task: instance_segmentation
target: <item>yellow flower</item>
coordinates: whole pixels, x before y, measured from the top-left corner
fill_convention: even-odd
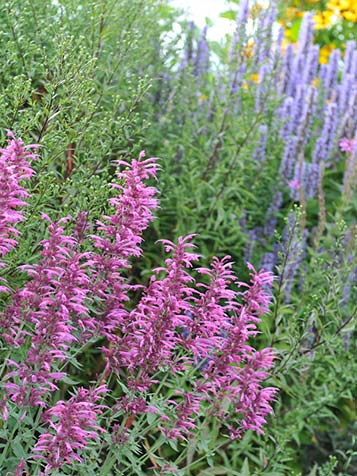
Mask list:
[[[304,13],[300,11],[295,7],[288,7],[285,11],[285,16],[287,20],[291,21],[297,18],[302,17]]]
[[[353,22],[357,22],[357,9],[352,10],[344,11],[343,10],[342,14],[344,18],[348,21]]]
[[[335,47],[335,45],[333,44],[327,44],[329,45],[324,45],[320,50],[320,55],[319,60],[320,64],[327,64],[331,52]]]
[[[264,8],[262,4],[258,3],[257,3],[253,5],[250,10],[250,16],[253,20],[254,19],[258,18],[261,12]]]
[[[201,94],[198,98],[198,102],[202,103],[203,102],[204,102],[208,99],[207,95],[203,94]]]
[[[259,74],[252,74],[249,76],[249,80],[255,83],[258,83],[259,81]]]
[[[346,10],[350,8],[351,5],[352,7],[352,2],[349,1],[351,0],[331,0],[327,2],[327,8],[331,10],[335,10],[339,12],[343,11],[341,10]]]
[[[342,16],[345,20],[353,22],[357,22],[357,5],[356,0],[328,0],[327,7],[337,15],[341,17]]]
[[[304,12],[299,10],[298,8],[293,6],[290,6],[285,9],[284,14],[278,21],[282,26],[290,25],[295,19],[300,18],[304,16]]]
[[[252,57],[253,53],[254,45],[254,41],[251,39],[250,39],[244,49],[244,53],[247,58],[248,58]]]
[[[313,16],[314,24],[315,22],[314,28],[318,30],[321,29],[325,29],[331,25],[332,23],[333,12],[329,11],[325,11],[317,13]]]
[[[249,83],[254,82],[254,83],[258,83],[259,81],[259,74],[255,73],[257,74],[251,74],[248,79],[248,83],[247,81],[243,81],[242,86],[242,87],[244,90],[248,90],[249,88]]]
[[[317,77],[313,79],[312,84],[314,87],[318,87],[319,83],[320,83],[320,79]]]
[[[242,88],[246,90],[249,89],[249,85],[250,83],[254,83],[258,84],[259,82],[259,74],[257,73],[253,74],[251,74],[248,79],[248,81],[243,81],[242,86]]]

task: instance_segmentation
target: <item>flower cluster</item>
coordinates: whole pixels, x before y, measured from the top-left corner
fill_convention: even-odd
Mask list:
[[[257,273],[251,265],[252,279],[250,284],[239,283],[232,270],[232,263],[227,256],[221,260],[215,257],[210,268],[198,268],[199,275],[208,277],[209,283],[195,282],[186,269],[191,267],[198,255],[189,251],[193,247],[189,237],[179,239],[177,244],[164,242],[167,251],[172,251],[173,257],[166,261],[166,267],[156,270],[164,273],[163,279],[153,277],[140,302],[130,314],[127,325],[123,329],[124,336],[106,352],[110,368],[119,373],[120,368],[129,370],[131,376],[129,380],[130,388],[138,393],[147,390],[156,382],[155,378],[162,370],[195,374],[196,378],[191,392],[179,394],[169,404],[167,411],[176,415],[174,422],[166,414],[160,427],[166,436],[183,438],[191,433],[196,427],[194,418],[203,403],[210,406],[213,413],[219,415],[223,422],[230,421],[231,436],[239,436],[248,428],[260,431],[271,408],[270,403],[276,390],[262,388],[261,384],[273,362],[273,355],[270,348],[258,353],[248,344],[248,340],[257,334],[256,325],[260,320],[259,316],[267,311],[270,300],[270,296],[265,288],[272,285],[272,274],[265,272]],[[130,412],[141,413],[147,411],[142,405],[131,405]],[[223,397],[233,405],[229,410],[221,408]],[[240,415],[239,419],[232,418],[232,412]],[[248,290],[240,291],[240,286],[246,286]]]
[[[357,6],[354,0],[329,0],[326,5],[330,13],[341,17],[348,21],[353,22],[357,22]]]
[[[88,318],[85,302],[89,289],[89,278],[85,271],[89,265],[87,253],[75,252],[76,240],[64,234],[64,226],[68,219],[63,219],[56,223],[50,222],[48,229],[50,237],[42,242],[42,256],[39,264],[22,266],[22,270],[26,271],[31,278],[22,289],[18,289],[12,296],[12,301],[1,316],[0,322],[3,338],[11,345],[18,347],[26,341],[31,343],[25,361],[19,362],[12,360],[7,362],[14,370],[7,373],[5,386],[12,401],[22,406],[45,406],[44,398],[48,392],[58,388],[53,382],[60,380],[65,374],[53,369],[57,364],[66,360],[69,347],[79,338],[81,329],[87,332],[93,327],[92,319]],[[76,327],[79,332],[75,332]]]
[[[186,326],[189,319],[187,312],[190,308],[187,299],[192,295],[193,291],[188,285],[193,279],[185,269],[192,267],[192,262],[198,258],[197,254],[186,251],[194,246],[189,242],[190,236],[183,238],[179,238],[177,245],[165,240],[163,241],[167,251],[173,251],[173,258],[166,260],[166,268],[157,268],[156,273],[163,272],[167,275],[162,279],[158,279],[154,274],[137,307],[131,312],[122,328],[125,336],[119,343],[119,347],[113,346],[110,352],[111,356],[117,354],[115,361],[117,365],[122,365],[131,370],[136,369],[141,369],[142,378],[149,373],[154,373],[161,366],[167,365],[172,366],[174,362],[173,355],[173,350],[178,343],[179,337],[176,332],[177,328]]]

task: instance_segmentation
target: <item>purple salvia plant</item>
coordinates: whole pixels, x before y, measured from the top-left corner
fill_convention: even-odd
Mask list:
[[[243,79],[246,72],[247,67],[245,63],[242,63],[231,75],[231,79],[229,89],[231,95],[235,95],[239,92],[241,88],[243,83]],[[238,110],[238,105],[236,105],[236,109]]]
[[[298,48],[297,52],[298,56],[302,56],[306,55],[311,44],[313,40],[313,23],[312,16],[311,12],[306,12],[303,18],[300,29],[298,41]]]
[[[194,22],[191,21],[188,26],[188,34],[185,42],[183,56],[181,63],[179,67],[179,72],[185,71],[187,67],[191,64],[192,64],[193,56],[193,37],[194,31],[196,27]]]
[[[244,248],[243,255],[245,262],[252,261],[253,252],[255,245],[256,242],[259,236],[259,230],[253,229],[249,230],[246,230],[247,239],[246,241],[246,245]]]
[[[355,79],[357,76],[357,51],[356,49],[353,53],[351,63],[350,70],[350,74],[352,74]]]
[[[305,14],[301,24],[299,35],[298,45],[296,54],[294,55],[294,59],[291,66],[291,73],[289,74],[288,81],[286,89],[287,94],[294,97],[295,96],[297,87],[301,83],[304,76],[304,72],[306,65],[306,58],[312,43],[313,37],[313,27],[312,16],[310,12],[305,13]]]
[[[292,134],[298,134],[299,127],[302,121],[303,114],[306,107],[306,100],[305,96],[306,92],[305,90],[305,86],[301,84],[298,84],[295,91],[294,100],[292,107],[291,119],[290,124],[290,128],[289,132]]]
[[[333,92],[335,89],[337,84],[339,69],[340,54],[340,50],[336,49],[331,53],[326,74],[324,81],[324,92],[328,100],[333,96]]]
[[[284,151],[280,167],[280,173],[281,177],[288,181],[292,179],[295,163],[297,150],[298,140],[298,136],[290,136],[286,142]]]
[[[289,189],[290,193],[290,196],[294,201],[299,202],[300,200],[301,191],[305,192],[306,188],[306,180],[308,176],[308,172],[307,172],[309,164],[306,163],[306,161],[302,161],[302,163],[296,161],[294,173],[292,180],[288,182]]]
[[[266,155],[266,151],[268,136],[268,128],[266,125],[262,125],[260,126],[259,127],[259,136],[256,148],[253,155],[254,159],[254,161],[257,165],[265,161]]]
[[[332,149],[334,145],[337,126],[338,115],[337,114],[337,103],[331,102],[327,104],[325,111],[325,115],[323,127],[321,135],[317,140],[315,144],[312,161],[314,164],[318,164],[322,161],[328,162]]]
[[[295,59],[294,70],[294,75],[293,82],[300,82],[299,76],[303,72],[307,55],[313,41],[313,26],[312,15],[309,11],[304,14],[299,33],[297,51]]]
[[[274,195],[271,203],[267,211],[265,218],[265,224],[263,232],[265,237],[272,238],[274,234],[277,224],[278,218],[278,214],[283,202],[283,196],[282,192],[278,191]]]
[[[271,72],[271,68],[269,64],[263,63],[259,70],[259,83],[257,89],[256,88],[255,107],[256,111],[259,112],[263,111],[269,95],[270,93]]]
[[[353,76],[353,56],[356,50],[356,42],[353,40],[351,40],[346,42],[346,47],[344,57],[343,77],[344,77],[348,74],[352,74]]]
[[[347,73],[343,77],[342,83],[338,87],[338,112],[341,117],[346,113],[351,95],[353,92],[353,87],[355,80],[352,74]]]
[[[195,57],[193,61],[193,73],[196,78],[200,77],[208,71],[209,63],[209,49],[206,36],[207,36],[207,31],[208,27],[206,25],[202,31],[199,38],[197,46]]]
[[[255,43],[254,60],[259,66],[266,62],[270,62],[271,58],[271,50],[273,42],[272,39],[272,29],[273,25],[276,20],[277,16],[277,8],[275,4],[261,13],[259,19],[257,31],[258,36]]]
[[[319,45],[310,45],[308,52],[307,58],[302,80],[302,84],[307,85],[311,84],[311,83],[316,77],[318,69],[319,61]]]
[[[317,190],[321,172],[320,171],[320,166],[315,163],[308,163],[304,162],[305,167],[304,172],[304,176],[302,177],[303,181],[302,185],[304,190],[304,193],[307,198],[313,198],[316,194],[316,190]]]
[[[312,131],[312,127],[317,105],[317,99],[316,88],[312,86],[307,86],[305,93],[304,102],[301,114],[301,117],[298,125],[297,134],[299,138],[300,147],[299,151],[304,151],[305,147],[307,143],[310,138]]]
[[[323,85],[323,82],[326,76],[328,67],[328,64],[321,64],[319,68],[319,73],[318,75],[319,83],[320,81]]]
[[[260,262],[260,267],[268,272],[269,272],[273,273],[274,269],[277,264],[278,258],[277,253],[273,251],[269,251],[269,252],[264,253]]]
[[[277,111],[276,118],[277,126],[279,126],[279,137],[283,139],[287,139],[290,134],[291,125],[290,127],[293,105],[295,100],[291,97],[287,97]]]
[[[355,268],[352,268],[345,282],[345,284],[343,288],[343,295],[342,299],[340,303],[341,306],[345,306],[350,302],[351,298],[351,292],[355,287],[356,289],[357,281],[357,267],[353,267]],[[352,255],[351,257],[354,261],[355,257],[355,256]]]
[[[283,73],[284,67],[284,62],[281,54],[283,41],[284,39],[284,33],[285,35],[284,28],[280,27],[277,34],[277,38],[275,44],[273,43],[272,63],[272,68],[275,73],[274,82],[276,89],[277,95],[282,96],[282,90],[284,86],[282,80]]]
[[[283,60],[283,67],[281,81],[281,91],[284,95],[284,93],[288,94],[290,91],[290,84],[293,73],[294,55],[294,46],[291,44],[289,44],[286,49],[285,54]]]
[[[234,34],[232,40],[230,47],[230,52],[229,56],[231,61],[236,59],[239,54],[240,49],[245,42],[247,33],[246,30],[246,23],[248,19],[249,11],[249,0],[242,0],[240,3],[236,21],[236,29]]]

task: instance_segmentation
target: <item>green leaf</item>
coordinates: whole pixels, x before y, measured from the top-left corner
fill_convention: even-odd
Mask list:
[[[241,472],[241,476],[250,476],[250,474],[249,463],[248,458],[245,458],[242,468]]]
[[[222,19],[223,18],[230,20],[236,20],[237,12],[234,10],[228,10],[224,12],[223,12],[219,15]]]
[[[11,445],[13,451],[15,455],[19,458],[26,458],[26,454],[23,447],[21,443],[21,439],[20,437],[16,437],[13,441]]]

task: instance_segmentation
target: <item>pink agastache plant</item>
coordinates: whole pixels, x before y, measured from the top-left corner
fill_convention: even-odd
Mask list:
[[[36,145],[31,145],[25,146],[22,140],[16,140],[12,132],[8,131],[8,146],[4,149],[0,149],[0,267],[6,266],[1,259],[16,246],[19,233],[15,225],[24,219],[23,213],[20,208],[27,203],[23,200],[28,197],[28,193],[21,183],[25,180],[31,178],[35,171],[29,166],[29,160],[34,159],[36,155],[30,151],[35,151],[39,147]],[[0,291],[7,291],[6,285],[0,286]]]
[[[354,152],[356,144],[356,143],[354,139],[349,139],[345,137],[340,141],[339,145],[341,150],[341,151],[350,153]]]
[[[143,233],[153,219],[153,213],[157,207],[156,188],[147,185],[147,180],[155,178],[158,167],[156,158],[145,159],[142,152],[137,161],[117,163],[125,168],[112,188],[119,193],[109,201],[113,212],[95,224],[95,235],[86,211],[53,223],[47,215],[41,216],[48,221],[48,237],[42,241],[42,252],[38,263],[20,267],[29,277],[23,288],[12,291],[5,287],[9,299],[0,316],[2,343],[10,349],[4,364],[1,386],[1,405],[4,421],[9,421],[9,415],[17,415],[19,426],[35,408],[42,415],[35,429],[37,440],[28,458],[19,460],[14,474],[29,474],[26,469],[41,465],[40,474],[50,474],[63,466],[82,462],[85,451],[100,441],[103,434],[112,433],[113,444],[125,444],[131,432],[129,421],[149,412],[156,421],[152,431],[162,433],[166,438],[187,440],[198,431],[202,413],[219,420],[231,438],[239,438],[248,429],[261,433],[277,389],[262,386],[275,357],[271,349],[256,350],[252,345],[261,316],[269,310],[272,273],[256,270],[248,263],[251,279],[249,283],[238,282],[229,255],[222,259],[214,258],[209,268],[194,268],[199,257],[192,242],[194,235],[178,238],[177,243],[161,240],[168,255],[164,267],[156,268],[146,288],[130,283],[130,259],[140,257]],[[24,218],[21,209],[26,192],[18,183],[34,174],[27,161],[35,157],[9,132],[11,138],[0,159],[2,178],[11,177],[7,190],[10,198],[3,197],[0,204],[2,251],[8,253],[16,245],[14,224]],[[90,389],[79,388],[74,396],[56,402],[61,383],[68,380],[72,359],[79,354],[85,357],[84,348],[99,342],[104,360],[102,372]],[[177,383],[178,378],[187,383],[186,389],[160,386],[159,382],[170,380]],[[142,294],[138,302],[132,302],[132,291]],[[122,388],[117,397],[112,396],[117,388]]]

